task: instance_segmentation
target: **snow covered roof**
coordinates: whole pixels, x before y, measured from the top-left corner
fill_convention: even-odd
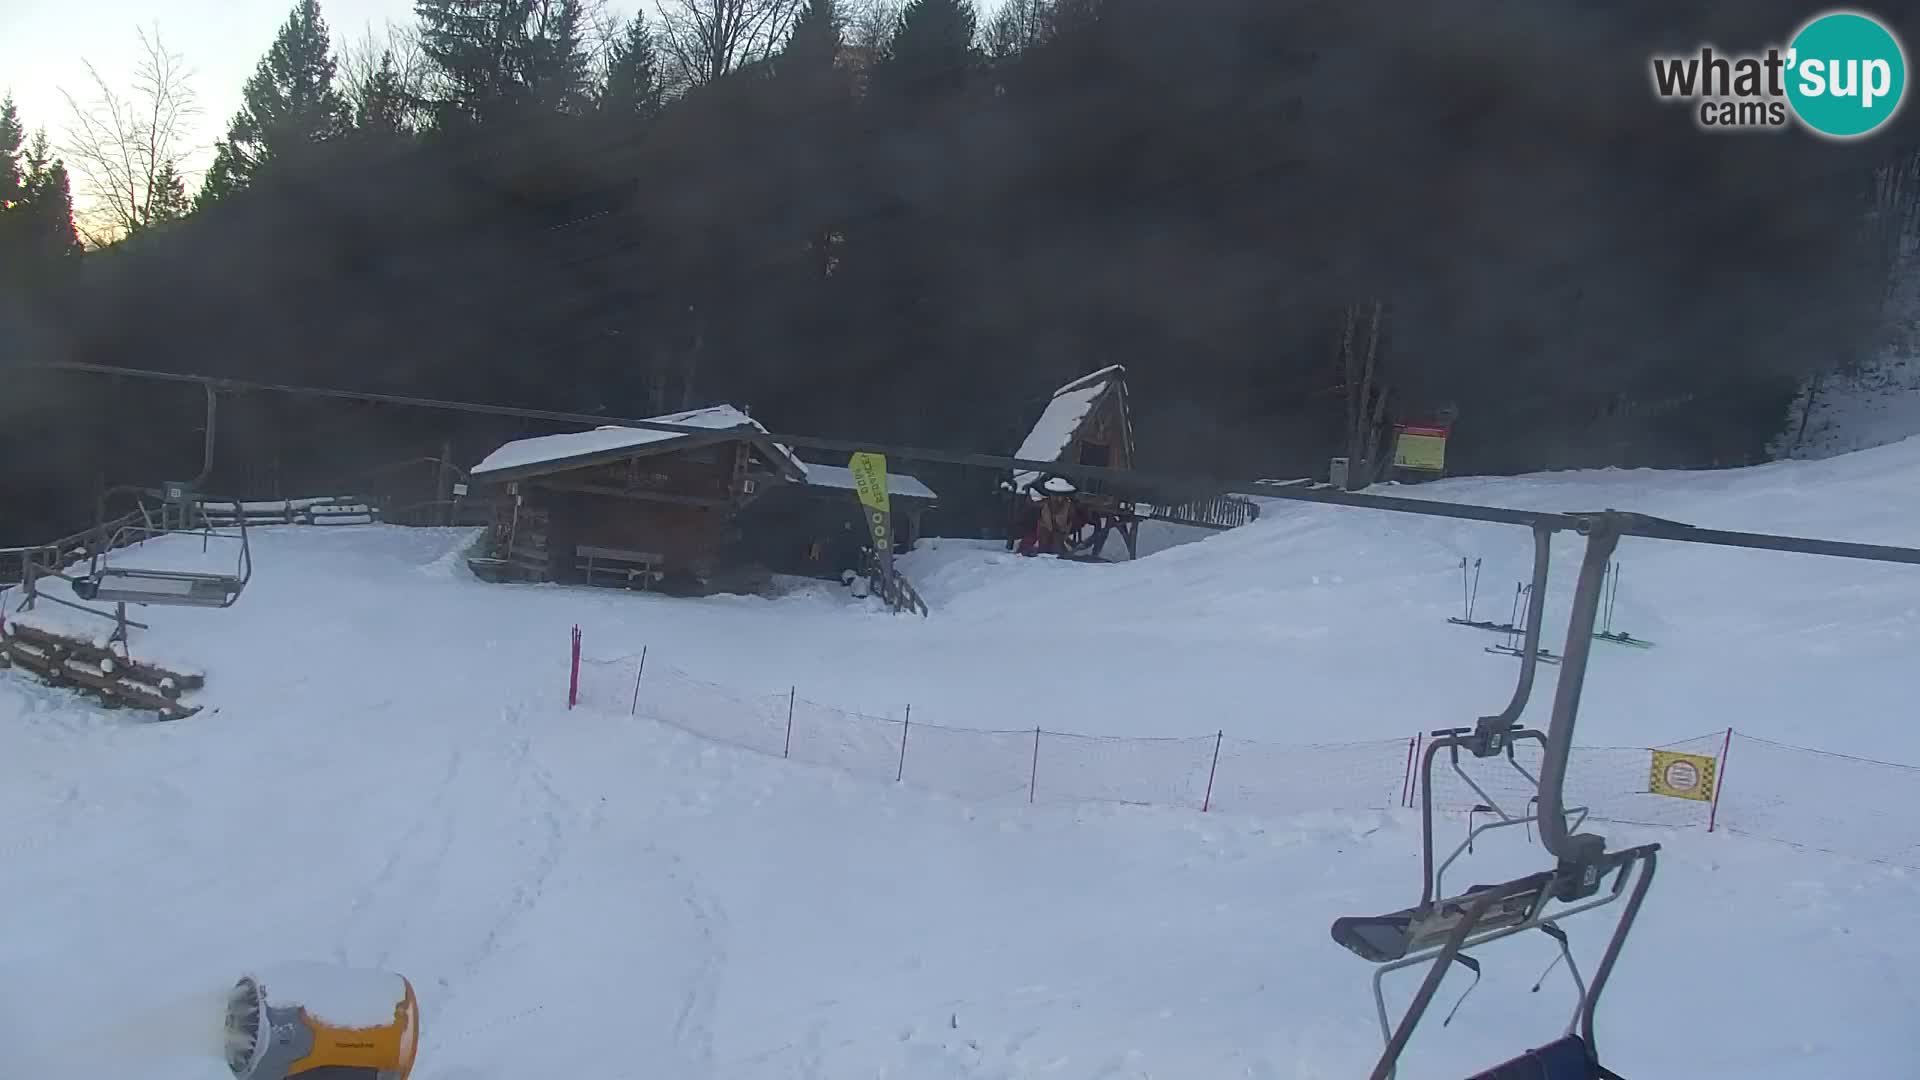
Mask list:
[[[500,446],[470,471],[472,478],[497,481],[519,475],[530,475],[585,464],[597,459],[622,457],[639,448],[652,447],[648,452],[665,452],[678,442],[694,437],[694,433],[606,424],[589,431],[540,436],[513,441]],[[744,413],[728,404],[648,418],[652,422],[704,429],[719,432],[747,428],[745,434],[781,460],[774,462],[797,479],[805,479],[808,469],[787,447],[771,442],[766,429]]]
[[[1037,422],[1013,456],[1023,460],[1058,461],[1095,405],[1113,382],[1124,375],[1124,365],[1111,365],[1065,384],[1057,389]],[[1016,489],[1024,491],[1040,474],[1021,471],[1013,478]]]
[[[815,486],[856,490],[855,481],[850,469],[844,467],[812,463],[808,463],[808,484]],[[891,496],[920,499],[931,501],[937,500],[937,494],[915,477],[910,475],[888,472],[888,491]]]

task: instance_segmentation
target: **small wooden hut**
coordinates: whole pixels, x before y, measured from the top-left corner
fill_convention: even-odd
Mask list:
[[[1134,467],[1134,437],[1123,365],[1108,366],[1058,388],[1014,456],[1022,460],[1049,461],[1128,470]],[[1013,476],[1014,491],[1023,493],[1046,474],[1022,470]],[[1081,481],[1082,491],[1098,487]]]
[[[768,491],[807,480],[805,466],[785,447],[774,443],[766,430],[740,410],[724,405],[652,418],[655,422],[700,429],[692,433],[620,426],[517,440],[501,446],[470,471],[471,479],[495,492],[498,509],[491,552],[470,562],[478,575],[499,579],[613,584],[696,592],[731,586],[730,578],[752,562],[741,551],[740,513]]]

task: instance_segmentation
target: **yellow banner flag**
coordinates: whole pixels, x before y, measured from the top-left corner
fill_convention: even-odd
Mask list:
[[[1656,750],[1651,752],[1650,792],[1664,796],[1701,801],[1712,801],[1717,761],[1711,756]]]
[[[890,511],[890,501],[888,492],[886,458],[881,454],[866,452],[852,454],[848,467],[853,475],[859,500],[867,508],[885,513]]]

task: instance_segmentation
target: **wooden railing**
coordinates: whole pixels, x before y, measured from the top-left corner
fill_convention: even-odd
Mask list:
[[[123,539],[117,545],[112,539],[122,533],[125,527],[148,524],[144,509],[137,509],[104,524],[43,544],[4,548],[0,548],[0,587],[17,584],[25,579],[26,564],[29,559],[44,571],[58,569],[91,554],[97,544],[124,546],[132,541]]]
[[[1212,529],[1233,529],[1250,523],[1260,516],[1260,506],[1249,499],[1234,495],[1220,495],[1209,499],[1192,501],[1175,505],[1142,506],[1148,519]]]

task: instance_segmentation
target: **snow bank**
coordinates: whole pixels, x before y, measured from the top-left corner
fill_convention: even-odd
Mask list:
[[[686,432],[607,425],[588,431],[541,436],[509,442],[493,451],[469,472],[474,479],[481,479],[505,471],[642,446],[652,443],[685,437]],[[766,429],[740,410],[727,404],[696,410],[649,418],[658,423],[717,430],[744,428],[766,434]],[[784,446],[780,450],[803,474],[807,469]]]
[[[781,596],[696,599],[476,582],[452,560],[473,529],[257,529],[255,583],[230,610],[145,608],[145,642],[187,650],[208,672],[207,711],[181,724],[145,724],[14,673],[0,674],[0,971],[0,1075],[130,1075],[120,1023],[284,956],[406,974],[422,999],[421,1080],[615,1075],[638,1059],[659,1076],[1049,1078],[1363,1075],[1380,1049],[1367,968],[1327,940],[1333,917],[1398,909],[1418,896],[1419,822],[1397,805],[1403,760],[1365,748],[1480,715],[1511,693],[1515,661],[1483,651],[1494,636],[1457,627],[1460,557],[1483,557],[1482,616],[1526,570],[1525,530],[1274,503],[1256,524],[1108,567],[1016,557],[993,545],[942,540],[901,559],[936,610],[929,620],[897,618],[827,586]],[[1847,829],[1890,851],[1914,839],[1910,802],[1877,800],[1850,764],[1805,765],[1735,743],[1722,812],[1771,820],[1800,847],[1735,835],[1609,823],[1610,840],[1663,842],[1662,869],[1598,1019],[1607,1064],[1624,1075],[1758,1079],[1897,1074],[1911,1057],[1909,1003],[1920,991],[1920,940],[1858,928],[1907,925],[1920,897],[1914,872],[1810,851]],[[1845,753],[1920,762],[1910,715],[1920,584],[1907,568],[1627,541],[1616,622],[1656,648],[1596,650],[1579,740],[1633,748],[1725,729]],[[1702,524],[1908,544],[1920,539],[1920,439],[1844,457],[1717,473],[1602,472],[1440,482],[1418,494],[1565,510],[1615,505]],[[1563,972],[1529,992],[1557,949],[1532,934],[1477,953],[1486,974],[1452,1026],[1422,1028],[1402,1077],[1458,1079],[1557,1034],[1572,1002]],[[636,652],[694,682],[724,729],[705,739],[623,711],[566,710],[568,630],[577,623],[598,657]],[[1462,881],[1493,881],[1545,865],[1537,844],[1492,836],[1452,872]],[[221,1067],[184,1051],[141,1059],[141,1076],[201,1080]],[[1212,810],[1126,804],[1190,799],[1213,738],[1223,759]],[[1568,925],[1589,974],[1607,928],[1602,914]],[[1558,544],[1548,617],[1563,617],[1575,543]],[[1329,765],[1276,786],[1303,744],[1323,745]],[[1789,794],[1738,806],[1743,766]],[[1138,749],[1121,735],[1168,736],[1147,767]],[[1363,785],[1384,808],[1326,805]],[[319,1007],[367,1017],[322,986]],[[1469,980],[1456,972],[1441,991],[1448,1008]],[[1465,814],[1450,814],[1440,835],[1464,836]],[[1038,744],[1034,725],[1079,736]]]

